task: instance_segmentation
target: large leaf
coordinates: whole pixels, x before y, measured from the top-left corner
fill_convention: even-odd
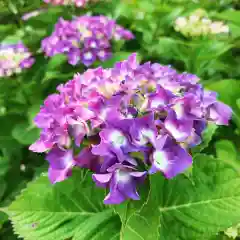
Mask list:
[[[239,175],[235,173],[231,167],[218,160],[206,155],[197,155],[194,160],[193,177],[193,183],[181,176],[169,181],[159,178],[158,182],[159,186],[159,195],[163,195],[158,209],[161,216],[161,230],[160,232],[163,239],[184,239],[188,240],[197,239],[206,239],[220,231],[238,223],[240,214],[240,180]]]
[[[233,170],[232,166],[210,156],[198,154],[194,159],[193,173],[191,181],[182,174],[171,180],[167,180],[160,174],[156,174],[150,177],[151,186],[148,199],[139,210],[134,212],[129,209],[130,215],[126,222],[122,227],[121,234],[121,239],[141,240],[156,239],[167,240],[171,239],[192,240],[197,240],[208,239],[219,232],[239,223],[240,209],[240,180],[239,175]]]
[[[54,240],[52,239],[64,240],[73,237],[74,240],[107,239],[118,236],[120,229],[120,222],[118,216],[115,215],[112,210],[105,207],[102,203],[104,196],[104,191],[95,188],[90,175],[80,171],[74,173],[72,177],[64,182],[58,183],[55,186],[50,184],[47,176],[42,176],[35,181],[29,184],[26,190],[24,190],[20,196],[7,210],[14,227],[14,231],[26,240],[38,239],[36,240]]]
[[[149,181],[146,180],[144,184],[139,189],[140,200],[139,201],[135,201],[129,200],[119,205],[114,206],[114,208],[115,212],[119,214],[122,223],[121,234],[121,239],[135,239],[135,237],[139,237],[140,236],[145,239],[151,239],[146,237],[148,236],[149,237],[153,235],[147,233],[148,226],[146,226],[145,217],[141,215],[144,208],[145,210],[145,206],[148,203],[150,194],[149,185],[150,187]],[[142,229],[145,229],[143,234],[141,231],[138,231]],[[138,227],[136,225],[137,223]]]
[[[150,178],[150,189],[148,197],[146,201],[141,208],[136,208],[136,205],[128,206],[127,216],[125,224],[122,224],[121,235],[121,240],[151,240],[159,238],[159,234],[158,229],[160,225],[160,215],[158,211],[157,212],[159,201],[159,195],[158,183],[159,175],[155,175]],[[132,207],[136,210],[133,212],[130,207]]]
[[[239,25],[240,23],[240,11],[227,10],[227,11],[222,12],[218,14],[216,14],[216,18],[217,17],[221,19],[234,22],[234,23]]]
[[[240,162],[238,158],[237,160],[237,154],[238,154],[234,144],[231,141],[227,140],[218,140],[215,145],[217,158],[229,165],[240,175]]]

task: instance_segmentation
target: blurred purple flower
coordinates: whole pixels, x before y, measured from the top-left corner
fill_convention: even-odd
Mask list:
[[[47,56],[50,57],[57,54],[67,54],[69,64],[73,65],[77,65],[81,62],[86,66],[90,66],[97,60],[104,61],[111,57],[111,52],[112,40],[117,40],[121,39],[126,40],[134,39],[134,35],[129,31],[117,25],[114,20],[112,20],[104,16],[83,16],[79,17],[75,17],[72,21],[67,21],[61,18],[55,26],[55,29],[51,36],[45,38],[42,42],[42,49]]]
[[[85,7],[87,3],[92,2],[97,2],[97,0],[42,0],[46,3],[52,4],[55,5],[75,5],[77,7]]]
[[[26,21],[30,19],[31,18],[38,16],[43,13],[47,11],[44,9],[40,9],[27,13],[24,14],[21,19],[24,21]]]
[[[25,69],[29,68],[34,64],[35,60],[32,56],[33,55],[29,52],[28,48],[25,47],[23,43],[20,42],[16,44],[1,44],[0,47],[0,77],[9,76],[20,73]]]

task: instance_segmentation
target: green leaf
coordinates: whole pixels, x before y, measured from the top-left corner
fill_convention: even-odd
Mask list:
[[[156,43],[154,43],[151,45],[147,45],[144,47],[153,54],[157,54],[160,56],[165,56],[165,58],[176,59],[180,60],[178,59],[185,60],[182,58],[186,58],[186,56],[183,52],[183,48],[181,44],[173,38],[167,37],[161,37],[157,39]]]
[[[197,53],[197,60],[200,61],[207,60],[211,60],[214,58],[216,58],[223,54],[233,47],[234,46],[225,42],[215,41],[217,40],[211,40],[213,41],[208,41],[201,44],[199,46]]]
[[[54,71],[58,70],[59,67],[67,61],[67,59],[66,55],[62,54],[58,54],[52,57],[51,58],[48,63],[47,67],[47,71]]]
[[[8,156],[4,155],[5,156],[0,157],[0,177],[4,176],[10,167],[10,160]]]
[[[5,25],[1,24],[0,27],[0,38],[1,42],[6,36],[13,34],[16,30],[17,29],[16,25],[10,24]]]
[[[217,14],[216,16],[221,19],[234,22],[235,24],[239,25],[240,23],[240,11],[228,10]]]
[[[50,80],[54,79],[63,80],[61,79],[66,80],[73,77],[74,75],[75,74],[71,72],[69,73],[62,73],[58,71],[49,71],[47,72],[46,73],[44,79],[43,78],[42,83],[45,83]]]
[[[113,216],[113,213],[111,209],[95,214],[88,219],[84,224],[80,224],[80,225],[76,230],[76,234],[74,235],[73,240],[86,239],[86,240],[91,239],[103,240],[108,239],[111,237],[111,239],[117,238],[119,235],[120,222],[117,216]]]
[[[38,139],[40,132],[40,130],[32,125],[29,125],[29,123],[20,123],[15,126],[12,131],[12,136],[20,143],[26,145],[28,145],[32,143]]]
[[[201,144],[193,148],[192,151],[194,153],[199,153],[205,149],[209,144],[211,140],[217,129],[217,125],[209,123],[207,127],[204,131],[202,135],[202,140]]]
[[[127,58],[133,53],[129,52],[118,52],[114,53],[112,57],[108,60],[101,63],[100,66],[102,66],[104,68],[110,68],[114,66],[114,64],[120,61],[127,60]],[[137,54],[137,58],[139,62],[141,59],[139,54]]]
[[[5,192],[7,186],[5,181],[1,179],[0,180],[0,202],[1,200],[1,199],[3,196]]]
[[[236,161],[237,157],[237,153],[236,149],[234,145],[231,141],[227,140],[218,140],[215,145],[217,158],[222,159],[226,158],[232,161]]]
[[[142,184],[138,191],[140,196],[140,200],[138,201],[134,201],[128,200],[121,204],[113,206],[113,207],[115,211],[119,216],[121,220],[122,224],[122,231],[123,231],[128,220],[135,212],[139,212],[148,199],[149,191],[149,182],[147,181],[146,180],[143,186]]]
[[[40,106],[41,104],[39,101],[39,103],[32,105],[28,110],[28,120],[30,125],[33,125],[34,124],[33,121],[35,117],[40,110]]]
[[[104,196],[104,191],[95,187],[90,174],[82,170],[74,172],[72,177],[65,181],[55,185],[51,185],[47,176],[42,176],[28,185],[28,186],[17,199],[8,209],[7,212],[13,224],[14,230],[17,234],[27,240],[37,239],[38,240],[51,240],[56,239],[61,240],[65,240],[73,237],[74,240],[109,239],[118,236],[121,224],[118,216],[115,215],[111,209],[105,207],[102,203]]]
[[[2,227],[2,226],[8,219],[8,218],[7,214],[6,214],[0,210],[0,231]]]
[[[158,195],[160,200],[158,209],[161,221],[161,227],[160,232],[162,239],[171,239],[198,240],[206,239],[219,232],[224,230],[233,225],[237,224],[239,221],[240,209],[240,178],[231,167],[220,161],[209,156],[199,154],[194,158],[193,177],[194,185],[182,175],[179,176],[171,180],[164,180],[161,176],[157,181],[159,191]]]
[[[234,144],[231,141],[227,140],[220,140],[215,143],[216,153],[217,158],[229,165],[240,175],[240,162],[237,158],[237,154],[238,154]]]
[[[131,206],[129,206],[128,213],[133,213],[128,215],[127,220],[125,224],[122,224],[121,235],[121,240],[146,240],[159,239],[159,231],[158,231],[160,224],[160,215],[158,211],[157,212],[159,201],[159,197],[158,193],[159,193],[158,185],[155,184],[158,182],[159,175],[157,174],[150,177],[150,184],[151,188],[146,202],[139,208],[135,209],[135,212],[131,211]],[[134,207],[134,203],[132,207]]]

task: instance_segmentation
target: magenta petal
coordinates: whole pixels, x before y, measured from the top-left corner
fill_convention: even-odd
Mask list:
[[[226,104],[219,102],[217,102],[215,103],[209,107],[209,119],[215,122],[216,124],[221,125],[228,125],[230,118],[231,120],[232,113],[232,109],[228,106]]]
[[[50,180],[52,184],[54,184],[58,182],[64,181],[66,179],[70,176],[71,176],[72,173],[70,169],[66,169],[60,170],[54,169],[50,167],[49,166],[48,175]]]
[[[63,169],[70,168],[74,165],[74,161],[73,154],[72,150],[63,150],[56,147],[57,148],[53,148],[47,155],[46,158],[49,162],[51,167],[54,169],[62,170]]]
[[[136,182],[135,184],[131,182],[129,183],[124,184],[120,184],[118,185],[118,189],[124,196],[125,194],[126,198],[129,198],[134,200],[138,200],[140,199],[139,195],[136,190]]]
[[[109,192],[107,196],[105,197],[104,202],[106,204],[119,204],[126,200],[125,196],[118,191],[117,190],[115,191]]]
[[[31,145],[30,144],[29,150],[31,150],[31,151],[39,153],[44,152],[50,149],[53,145],[54,144],[47,144],[45,143],[41,140],[37,140],[36,142]]]
[[[191,166],[192,166],[192,158],[183,148],[182,150],[179,146],[178,154],[177,152],[178,155],[171,164],[170,163],[169,169],[167,169],[164,173],[167,178],[172,178],[185,171]]]
[[[146,174],[146,172],[130,172],[130,175],[134,177],[139,177],[140,178],[145,176]]]
[[[93,174],[93,179],[96,181],[98,181],[102,183],[106,183],[109,182],[112,176],[112,173],[108,173],[104,174]]]

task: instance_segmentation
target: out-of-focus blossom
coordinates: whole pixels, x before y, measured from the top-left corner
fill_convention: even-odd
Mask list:
[[[26,13],[22,16],[22,20],[25,21],[29,20],[31,18],[38,16],[43,13],[47,11],[44,9],[39,9],[28,13]]]
[[[184,17],[182,16],[177,18],[175,22],[174,29],[182,34],[187,37],[191,36],[192,37],[205,36],[210,35],[225,34],[229,33],[229,27],[222,22],[220,21],[213,21],[207,17],[206,13],[203,9],[198,9],[189,16],[188,17]]]
[[[104,61],[111,57],[112,51],[112,44],[113,40],[129,40],[135,38],[131,32],[116,24],[115,21],[108,18],[104,16],[83,16],[74,18],[72,21],[67,21],[61,18],[55,26],[55,29],[51,36],[45,38],[42,42],[42,49],[46,55],[50,57],[56,54],[67,54],[69,64],[74,65],[82,63],[86,66],[89,66],[97,60]]]
[[[96,2],[99,0],[44,0],[45,3],[49,3],[55,5],[73,5],[77,7],[85,7],[88,3],[92,2]]]
[[[224,104],[217,101],[217,95],[213,92],[205,91],[195,75],[184,73],[180,74],[169,66],[147,63],[141,65],[137,63],[136,54],[132,54],[126,61],[116,63],[114,67],[110,69],[97,68],[88,70],[84,73],[75,75],[74,79],[57,88],[59,92],[48,97],[35,119],[36,125],[42,129],[40,139],[29,148],[33,151],[38,152],[49,151],[47,157],[50,164],[49,176],[52,182],[61,181],[70,176],[72,167],[78,167],[87,168],[94,172],[93,179],[98,187],[105,187],[110,190],[104,201],[107,204],[118,204],[129,198],[138,200],[137,186],[142,183],[147,175],[160,172],[167,178],[172,178],[188,169],[192,164],[190,149],[201,143],[201,136],[208,123],[212,122],[221,125],[227,125],[232,113],[231,108]],[[80,153],[74,154],[80,145],[84,146]]]
[[[26,68],[30,68],[33,64],[35,60],[34,59],[29,51],[24,45],[23,43],[19,43],[15,44],[10,44],[12,45],[6,44],[1,44],[0,47],[0,77],[9,76],[22,72],[22,70]]]

